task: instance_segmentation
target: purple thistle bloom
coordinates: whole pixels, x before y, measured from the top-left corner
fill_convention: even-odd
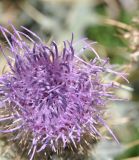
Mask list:
[[[89,50],[94,52],[96,56],[92,61],[87,62],[77,56],[77,52],[75,49],[75,45],[79,45],[73,42],[73,35],[71,41],[65,41],[63,49],[60,50],[55,42],[52,42],[50,46],[44,44],[37,35],[24,27],[22,27],[25,31],[37,38],[38,38],[39,42],[34,41],[31,37],[24,33],[17,30],[11,25],[14,32],[12,33],[5,28],[0,27],[1,32],[7,41],[10,47],[9,49],[11,53],[10,56],[6,56],[2,48],[1,49],[8,63],[10,70],[0,77],[0,88],[1,110],[4,110],[5,116],[1,115],[0,122],[8,121],[8,125],[1,129],[0,133],[16,133],[16,137],[13,137],[13,140],[17,139],[21,140],[25,139],[28,143],[30,147],[28,154],[30,155],[30,160],[32,160],[36,152],[40,152],[48,147],[55,152],[60,148],[64,148],[71,144],[76,148],[85,135],[88,135],[94,137],[100,137],[101,135],[98,130],[98,126],[105,126],[117,142],[116,138],[103,119],[103,114],[105,110],[107,102],[115,99],[114,93],[112,91],[115,87],[114,82],[105,82],[103,76],[109,72],[120,76],[124,78],[123,75],[112,71],[108,59],[104,60],[100,59],[100,58],[91,46],[91,44],[87,43],[85,39],[78,42],[84,43],[83,48],[79,51],[80,55],[85,50]],[[24,37],[28,39],[32,42],[33,46],[31,47],[28,43],[24,41]]]

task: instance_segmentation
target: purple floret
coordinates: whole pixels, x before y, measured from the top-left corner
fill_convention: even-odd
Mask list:
[[[95,53],[95,57],[92,61],[87,62],[77,56],[79,52],[80,54],[86,50],[95,51],[91,47],[91,44],[86,42],[86,39],[80,40],[76,45],[73,41],[73,34],[71,41],[65,41],[62,49],[60,49],[55,42],[52,42],[50,46],[43,43],[37,35],[24,27],[21,27],[28,33],[26,34],[15,29],[15,27],[11,25],[13,29],[13,33],[9,32],[6,28],[0,27],[1,32],[6,39],[10,47],[8,48],[11,52],[10,56],[5,55],[3,49],[1,49],[6,59],[10,69],[0,77],[0,86],[1,108],[6,110],[6,115],[0,119],[1,122],[10,120],[11,124],[3,128],[0,133],[10,133],[16,132],[17,137],[13,137],[13,139],[22,139],[26,137],[30,144],[30,148],[29,152],[30,156],[30,160],[32,160],[36,152],[39,152],[49,147],[55,152],[57,151],[59,147],[64,148],[68,146],[71,142],[76,148],[85,135],[92,135],[92,137],[100,137],[101,135],[98,130],[99,126],[105,126],[116,140],[116,138],[103,119],[103,115],[105,111],[107,102],[115,99],[114,93],[112,92],[115,87],[113,81],[105,82],[105,75],[109,72],[116,73],[111,70],[108,59],[103,60]],[[84,44],[81,50],[77,52],[75,48],[80,42]],[[39,40],[34,41],[34,40],[27,34],[32,34],[32,35]],[[32,42],[32,47],[29,42],[24,40],[26,38]]]

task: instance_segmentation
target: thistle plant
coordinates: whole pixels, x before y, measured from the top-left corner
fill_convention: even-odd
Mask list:
[[[67,148],[78,149],[81,145],[82,141],[87,141],[87,137],[91,137],[93,140],[103,136],[99,131],[100,126],[106,127],[114,139],[117,141],[115,136],[104,120],[103,115],[105,112],[107,103],[116,99],[114,92],[115,85],[113,81],[105,81],[105,75],[110,73],[124,78],[124,74],[113,71],[108,59],[101,59],[91,46],[91,44],[86,39],[82,39],[77,42],[74,42],[73,35],[70,41],[65,41],[61,50],[53,40],[51,45],[44,44],[40,38],[36,34],[24,27],[22,27],[26,32],[26,33],[18,31],[12,24],[13,33],[1,26],[0,29],[9,46],[10,55],[6,55],[4,48],[1,47],[1,51],[5,58],[10,69],[0,77],[0,91],[1,109],[0,121],[2,124],[0,132],[2,134],[13,134],[12,140],[17,140],[23,143],[27,143],[28,149],[29,159],[32,160],[36,153],[44,152],[48,147],[54,152],[58,152]],[[95,56],[95,58],[88,62],[79,57],[85,50],[90,50]],[[75,49],[78,44],[82,43],[83,47],[78,51]],[[24,39],[28,39],[32,44],[32,45],[27,41]],[[35,36],[32,39],[30,35]]]

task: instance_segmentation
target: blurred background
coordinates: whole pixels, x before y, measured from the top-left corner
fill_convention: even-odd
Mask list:
[[[91,40],[98,42],[94,47],[101,57],[109,57],[112,64],[119,65],[119,68],[125,70],[128,74],[129,84],[122,81],[123,89],[117,90],[117,94],[121,97],[129,100],[109,104],[108,114],[109,116],[108,123],[120,141],[120,144],[117,144],[111,139],[101,141],[95,144],[89,152],[89,156],[85,155],[83,158],[79,157],[76,159],[80,160],[84,159],[97,160],[139,160],[139,0],[0,0],[0,25],[2,25],[9,28],[8,21],[12,22],[18,29],[22,30],[21,25],[30,29],[36,33],[46,42],[53,39],[59,43],[66,39],[70,39],[72,31],[74,33],[75,39],[79,39],[83,37],[87,37]],[[19,154],[15,152],[15,148],[1,137],[0,144],[0,160],[19,160],[21,159]],[[0,71],[2,72],[5,62],[1,57],[0,66]],[[5,41],[0,33],[0,43],[4,43]],[[86,52],[86,56],[89,60],[92,58],[90,54]],[[102,132],[106,132],[105,131],[102,127]]]

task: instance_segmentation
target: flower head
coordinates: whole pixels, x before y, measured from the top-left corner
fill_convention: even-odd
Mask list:
[[[76,148],[85,135],[88,135],[93,137],[97,137],[101,136],[98,129],[99,124],[105,126],[110,132],[115,139],[116,138],[103,119],[103,115],[107,102],[114,99],[114,94],[112,90],[114,86],[113,82],[104,82],[104,75],[112,71],[108,62],[108,59],[102,60],[95,51],[96,57],[88,63],[76,55],[86,50],[94,51],[90,43],[87,43],[84,39],[78,42],[83,44],[82,49],[77,53],[75,49],[76,44],[73,41],[73,35],[71,41],[65,41],[64,44],[63,49],[60,50],[55,42],[52,42],[50,46],[43,43],[40,38],[36,36],[36,34],[23,27],[22,28],[27,32],[38,38],[39,42],[35,42],[31,37],[26,34],[15,29],[15,27],[11,25],[13,29],[13,33],[2,27],[0,27],[2,33],[6,39],[9,45],[9,49],[11,53],[10,56],[6,56],[2,48],[2,50],[10,69],[0,77],[0,85],[1,107],[5,114],[3,118],[2,115],[0,121],[8,121],[8,125],[4,125],[4,129],[0,130],[0,133],[16,133],[16,136],[12,139],[25,139],[28,143],[30,147],[29,153],[30,155],[30,160],[32,160],[36,152],[39,152],[49,147],[55,152],[60,148],[64,148],[71,144]],[[32,42],[32,47],[23,39],[26,38]]]

